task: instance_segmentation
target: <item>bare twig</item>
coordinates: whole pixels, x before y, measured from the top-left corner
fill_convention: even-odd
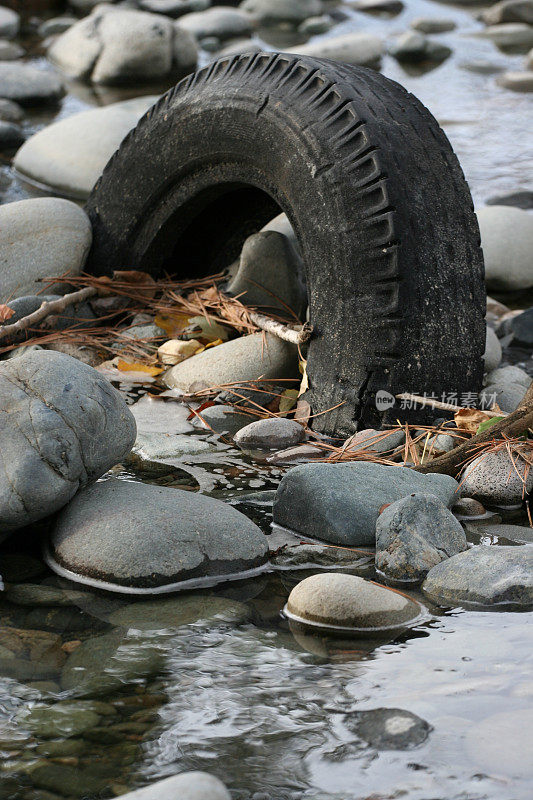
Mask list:
[[[256,312],[250,312],[250,318],[253,323],[262,330],[272,334],[285,341],[298,345],[305,343],[310,339],[313,330],[312,326],[307,323],[301,326],[295,327],[289,326],[270,317]]]
[[[46,301],[34,312],[20,319],[16,322],[8,325],[4,325],[0,327],[0,340],[6,338],[12,338],[36,325],[49,316],[53,314],[59,314],[65,310],[69,306],[82,302],[87,299],[96,295],[97,291],[97,287],[86,287],[82,289],[63,296],[60,299],[52,301]]]

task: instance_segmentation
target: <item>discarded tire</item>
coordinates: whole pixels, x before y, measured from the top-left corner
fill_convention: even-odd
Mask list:
[[[478,228],[467,184],[449,142],[428,110],[402,87],[371,70],[328,61],[285,54],[260,53],[222,58],[182,81],[153,107],[124,141],[99,180],[87,205],[95,236],[88,268],[98,274],[125,267],[196,277],[217,272],[236,258],[245,239],[283,209],[296,231],[305,263],[313,335],[308,355],[309,400],[314,414],[339,406],[314,420],[314,428],[343,435],[397,417],[398,410],[376,402],[376,391],[430,393],[477,392],[480,388],[485,337],[483,267]]]

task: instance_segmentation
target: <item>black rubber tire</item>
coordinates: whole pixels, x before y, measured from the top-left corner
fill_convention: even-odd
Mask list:
[[[314,420],[314,429],[342,435],[398,417],[397,408],[380,414],[375,407],[375,391],[431,393],[477,392],[481,385],[485,302],[483,266],[478,227],[468,187],[449,142],[428,110],[401,86],[374,71],[334,62],[286,54],[262,53],[222,58],[179,83],[143,117],[110,161],[87,203],[95,237],[87,268],[98,275],[125,267],[190,276],[210,275],[236,258],[245,239],[283,209],[295,229],[305,262],[313,337],[308,355],[309,398],[313,414],[344,404]]]

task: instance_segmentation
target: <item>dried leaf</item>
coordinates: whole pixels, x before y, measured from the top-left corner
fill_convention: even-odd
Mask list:
[[[454,419],[459,430],[472,434],[476,433],[480,424],[494,418],[484,412],[473,408],[462,408],[454,414]]]
[[[0,323],[4,323],[10,319],[15,315],[15,311],[5,304],[0,304]]]
[[[308,390],[309,386],[307,372],[307,361],[302,358],[299,362],[299,370],[302,375],[302,378],[299,391],[299,396],[303,394]]]
[[[282,392],[281,397],[279,400],[279,413],[288,413],[297,403],[298,398],[299,394],[297,389],[287,389]]]
[[[134,362],[132,363],[124,361],[119,358],[117,364],[117,369],[123,372],[138,372],[145,373],[154,377],[162,373],[164,370],[160,368],[148,366],[144,364]]]
[[[164,330],[171,338],[175,338],[181,335],[185,329],[189,324],[189,314],[175,313],[162,313],[157,315],[154,320],[155,324]]]
[[[188,415],[187,420],[189,421],[196,417],[199,414],[206,409],[215,405],[214,401],[206,401],[201,404],[198,408],[194,410]]]
[[[139,287],[139,294],[149,299],[153,298],[157,292],[158,288],[156,282],[151,275],[145,272],[136,270],[123,270],[113,272],[113,281],[120,283],[131,285],[133,287]]]
[[[297,405],[294,417],[295,420],[307,426],[307,424],[311,415],[311,407],[309,403],[305,400],[299,398]]]
[[[213,341],[206,344],[204,349],[206,350],[224,343],[222,339],[217,339]]]

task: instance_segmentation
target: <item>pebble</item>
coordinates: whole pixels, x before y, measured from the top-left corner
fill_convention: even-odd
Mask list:
[[[243,246],[237,272],[225,290],[228,294],[238,297],[245,305],[257,307],[263,313],[280,313],[284,316],[288,315],[287,307],[300,319],[305,311],[307,301],[306,292],[298,277],[299,260],[294,258],[294,250],[289,240],[282,234],[272,230],[259,232],[247,238]]]
[[[389,51],[391,55],[401,62],[410,63],[417,63],[428,60],[437,61],[445,60],[452,52],[451,48],[429,39],[421,33],[414,30],[406,32],[397,38],[395,42],[391,47]]]
[[[450,505],[456,498],[457,482],[449,476],[433,474],[424,475],[404,467],[388,466],[362,461],[343,464],[310,463],[294,467],[285,474],[278,488],[273,510],[274,523],[312,538],[346,546],[374,546],[376,525],[380,509],[384,504],[393,502],[414,492],[434,494],[446,505]]]
[[[209,37],[216,37],[221,41],[251,35],[253,28],[250,16],[242,10],[242,6],[238,9],[220,6],[195,13],[189,13],[179,18],[176,26],[192,35],[197,41]]]
[[[533,26],[533,3],[529,0],[500,0],[481,13],[481,18],[484,23],[489,26],[498,25],[502,23],[522,22]]]
[[[318,58],[326,58],[354,65],[377,67],[384,52],[384,43],[378,36],[367,33],[349,33],[292,47],[286,51]]]
[[[19,32],[20,26],[20,17],[18,13],[10,9],[0,5],[0,37],[10,39],[16,37]]]
[[[83,302],[69,306],[62,314],[50,315],[47,319],[47,328],[57,330],[73,327],[80,328],[88,325],[89,327],[94,324],[95,316],[88,302]],[[9,301],[9,308],[16,313],[7,321],[9,325],[39,309],[44,302],[51,302],[61,299],[61,295],[56,294],[52,295],[26,295]],[[39,345],[29,346],[42,349]]]
[[[98,795],[104,790],[109,779],[104,775],[99,776],[87,770],[49,761],[39,761],[27,769],[33,786],[58,793],[62,796],[80,798],[84,798],[88,795]]]
[[[489,26],[484,30],[471,33],[468,35],[478,38],[488,39],[494,42],[498,47],[507,48],[531,48],[533,45],[533,27],[524,23],[507,23]]]
[[[411,26],[413,29],[425,34],[435,34],[447,32],[454,30],[457,26],[454,20],[444,18],[422,17],[418,17],[411,21]]]
[[[308,18],[299,24],[297,32],[304,36],[312,36],[324,34],[330,30],[335,24],[332,18],[328,15],[322,15]]]
[[[405,6],[402,0],[357,0],[354,6],[358,11],[376,14],[391,15],[396,15],[402,12]]]
[[[394,450],[405,442],[405,434],[403,430],[387,431],[386,430],[364,429],[351,436],[345,443],[346,450],[351,452],[366,451],[377,453],[386,453]]]
[[[42,680],[52,677],[56,677],[58,671],[65,662],[66,657],[61,648],[61,637],[55,633],[28,628],[20,629],[12,627],[2,626],[0,630],[0,671],[3,676],[14,678],[19,681],[34,680]]]
[[[226,405],[215,405],[204,409],[200,412],[201,418],[195,418],[195,425],[204,429],[211,429],[217,434],[227,433],[232,436],[249,424],[254,417],[248,414],[241,413],[232,406]]]
[[[76,205],[66,200],[55,198],[36,198],[0,205],[0,278],[1,290],[0,301],[5,302],[10,299],[32,294],[40,287],[37,281],[42,278],[68,273],[78,276],[83,269],[92,241],[92,232],[89,220],[85,212]],[[68,287],[64,283],[48,284],[49,291],[60,291]]]
[[[521,403],[527,390],[522,384],[508,383],[490,384],[479,394],[480,408],[490,408],[495,402],[503,412],[510,413],[514,411]]]
[[[530,386],[532,379],[530,375],[524,370],[515,366],[507,366],[498,368],[490,372],[486,377],[485,382],[487,385],[496,384],[501,384],[510,383],[522,385],[526,390]]]
[[[136,125],[140,118],[156,101],[157,97],[147,96],[78,113],[52,124],[30,137],[17,153],[14,162],[15,169],[23,176],[49,187],[55,191],[79,199],[86,199],[110,158],[130,130]]]
[[[0,407],[11,423],[1,428],[0,448],[4,457],[4,468],[0,480],[0,536],[43,518],[65,505],[80,488],[95,480],[119,461],[130,449],[135,439],[135,421],[121,395],[94,369],[66,355],[50,351],[39,351],[22,355],[18,358],[0,363]]]
[[[78,736],[88,729],[95,727],[100,723],[101,715],[94,709],[100,704],[89,701],[63,701],[51,706],[35,707],[28,712],[22,712],[19,717],[20,724],[29,729],[34,735],[44,739],[62,738],[67,739]]]
[[[170,435],[189,433],[193,431],[193,423],[188,420],[189,410],[186,406],[172,400],[166,401],[156,397],[145,396],[129,407],[136,421],[138,434],[149,434],[158,433]]]
[[[9,122],[0,120],[0,150],[14,149],[22,145],[26,138],[22,130],[19,125]]]
[[[192,12],[199,12],[208,8],[211,4],[211,0],[140,0],[139,7],[143,10],[154,13],[159,13],[173,18],[177,18]]]
[[[376,526],[376,569],[388,579],[400,582],[418,582],[424,579],[429,570],[438,563],[467,548],[466,536],[462,527],[450,510],[443,505],[435,496],[415,493],[389,505],[378,518]]]
[[[173,465],[188,457],[215,452],[215,447],[210,443],[204,440],[184,435],[150,432],[138,432],[136,440],[131,452],[125,459],[125,463],[137,467],[149,467],[152,462]]]
[[[6,40],[0,39],[0,61],[7,61],[16,60],[23,57],[25,53],[24,49],[17,44]]]
[[[78,21],[77,17],[66,15],[56,17],[43,21],[38,28],[38,33],[41,38],[45,39],[49,37],[63,33]]]
[[[110,615],[109,622],[114,626],[156,631],[163,629],[174,628],[207,620],[214,623],[238,624],[249,620],[251,615],[250,609],[244,603],[222,597],[199,595],[181,595],[148,601],[139,601],[124,606]]]
[[[289,448],[305,440],[305,430],[301,424],[293,420],[281,418],[268,418],[258,420],[243,427],[234,437],[235,443],[242,449],[266,448],[273,449]]]
[[[249,519],[232,507],[210,497],[177,489],[110,479],[81,492],[58,517],[51,538],[52,569],[59,564],[70,571],[80,583],[98,580],[107,582],[109,590],[121,591],[124,587],[141,589],[163,587],[201,578],[216,582],[262,566],[267,558],[267,546],[264,534]]]
[[[486,202],[488,206],[496,205],[499,206],[510,206],[526,210],[533,208],[533,191],[525,189],[521,189],[504,195],[500,195],[489,198]],[[533,68],[533,49],[530,54],[531,58],[528,68]]]
[[[344,723],[347,728],[376,750],[409,750],[419,746],[427,740],[432,728],[424,719],[406,710],[393,708],[378,708],[373,710],[356,711],[345,716]]]
[[[121,795],[122,800],[177,800],[178,797],[182,800],[231,800],[230,794],[222,782],[215,777],[205,772],[194,771],[181,773],[162,780],[140,789]]]
[[[362,562],[370,560],[371,552],[368,556],[360,552],[344,548],[326,545],[302,543],[291,545],[284,545],[273,553],[270,560],[275,567],[286,569],[312,569],[319,568],[338,569],[344,567],[361,567]]]
[[[24,116],[24,111],[19,105],[11,101],[0,98],[0,120],[15,123],[21,122]]]
[[[502,358],[502,348],[499,340],[493,329],[489,326],[487,326],[486,333],[486,346],[483,356],[486,372],[491,372],[497,368],[501,362]]]
[[[328,454],[325,450],[317,446],[310,444],[300,445],[302,446],[291,447],[281,450],[266,458],[267,464],[282,465],[300,463],[305,463],[320,458],[326,458]]]
[[[504,73],[498,77],[497,81],[500,86],[518,92],[533,92],[533,70],[529,70],[527,71],[509,71]]]
[[[509,322],[510,331],[513,335],[514,339],[519,343],[529,346],[533,345],[533,307],[513,317]]]
[[[244,0],[239,7],[245,11],[258,22],[263,25],[267,25],[278,24],[283,22],[297,25],[306,19],[311,17],[315,17],[321,14],[323,10],[323,5],[322,0]]]
[[[196,387],[208,388],[229,384],[258,380],[260,378],[268,379],[294,377],[298,374],[297,357],[297,347],[270,334],[256,333],[232,340],[207,350],[169,369],[163,376],[164,383],[170,388],[176,388],[188,394]]]
[[[461,494],[477,499],[486,504],[500,504],[504,505],[521,503],[524,495],[530,492],[533,488],[533,471],[529,471],[524,484],[516,471],[518,469],[523,477],[527,471],[527,463],[514,453],[512,460],[505,448],[498,451],[481,454],[470,463],[464,473],[461,488]]]
[[[350,629],[355,632],[375,633],[405,626],[419,618],[421,613],[420,606],[402,594],[350,574],[332,573],[319,573],[307,578],[296,585],[290,594],[284,611],[291,620],[321,627]]]
[[[71,590],[66,590],[43,584],[22,583],[18,585],[7,586],[3,596],[10,602],[17,605],[34,607],[39,606],[75,606],[84,600],[86,594]]]
[[[21,63],[4,62],[0,64],[0,97],[17,103],[23,106],[31,106],[56,103],[65,95],[65,89],[62,81],[54,72],[38,69]]]
[[[487,513],[485,507],[478,501],[472,498],[465,497],[460,499],[452,506],[452,512],[460,518],[464,517],[471,518],[483,517]]]
[[[527,606],[533,604],[533,548],[528,546],[489,546],[479,545],[456,555],[432,568],[428,574],[422,588],[431,601],[443,606],[488,606],[508,604],[519,606]]]

